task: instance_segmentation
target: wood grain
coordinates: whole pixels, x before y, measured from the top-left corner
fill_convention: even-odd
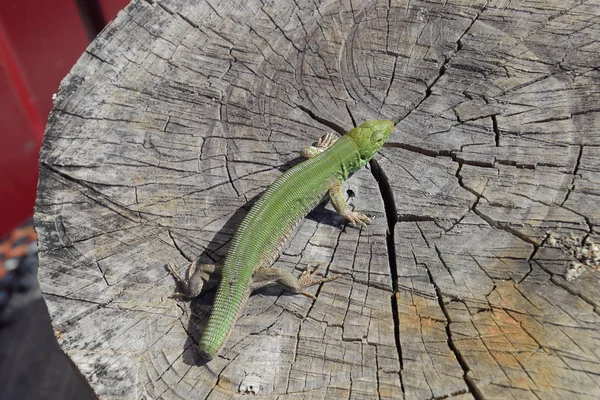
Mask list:
[[[600,75],[597,67],[600,5],[597,1],[419,1],[265,2],[164,0],[150,2],[135,0],[95,39],[62,83],[49,119],[40,159],[40,178],[35,216],[40,252],[39,281],[63,347],[102,398],[252,398],[528,399],[599,398],[600,361],[600,273],[590,261],[574,280],[564,279],[573,254],[552,238],[573,235],[581,246],[599,242],[600,147]],[[316,300],[265,289],[251,297],[220,357],[204,364],[195,350],[215,293],[210,291],[187,304],[169,298],[176,286],[163,265],[174,260],[181,272],[189,261],[220,262],[235,228],[259,194],[286,169],[300,161],[299,150],[330,130],[343,131],[372,117],[394,119],[396,130],[369,168],[354,175],[345,185],[352,205],[376,218],[366,230],[349,227],[328,205],[317,208],[300,226],[274,266],[299,273],[307,263],[324,260],[328,274],[341,273],[343,278],[315,288]]]

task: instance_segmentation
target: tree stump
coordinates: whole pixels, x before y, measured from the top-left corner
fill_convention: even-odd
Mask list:
[[[134,0],[92,43],[62,83],[50,116],[42,150],[35,221],[39,236],[40,282],[60,343],[101,398],[154,398],[217,399],[256,394],[256,398],[505,399],[600,398],[600,342],[598,246],[600,179],[600,72],[598,68],[600,3],[596,1],[389,1],[295,2]],[[343,278],[314,288],[317,299],[264,290],[251,296],[220,356],[207,363],[198,357],[197,344],[214,296],[211,290],[187,304],[170,297],[177,287],[163,265],[173,260],[181,273],[190,261],[217,262],[224,257],[229,239],[254,200],[283,171],[300,161],[298,151],[328,131],[343,131],[374,117],[395,120],[396,129],[373,163],[347,181],[347,193],[355,208],[375,217],[367,229],[349,227],[328,205],[319,207],[304,220],[274,265],[298,273],[307,263],[324,260],[328,274],[341,273]]]

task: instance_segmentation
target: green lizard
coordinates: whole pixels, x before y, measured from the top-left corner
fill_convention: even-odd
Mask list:
[[[388,138],[394,126],[390,120],[370,120],[349,131],[336,141],[331,133],[324,136],[315,145],[305,148],[301,154],[309,159],[285,172],[272,184],[253,206],[235,232],[222,267],[206,264],[191,263],[187,273],[187,282],[183,281],[177,274],[172,264],[168,265],[171,272],[184,288],[186,297],[195,297],[200,293],[204,281],[215,277],[220,272],[221,277],[210,316],[199,345],[199,350],[204,359],[211,359],[217,354],[229,335],[238,316],[249,296],[256,289],[275,283],[279,284],[287,290],[314,298],[312,294],[305,291],[307,287],[335,279],[340,276],[315,279],[319,266],[311,273],[310,264],[298,279],[288,272],[271,267],[283,245],[297,224],[315,207],[329,195],[337,212],[354,224],[366,225],[370,220],[366,215],[351,210],[343,195],[342,184],[351,174],[364,167]]]

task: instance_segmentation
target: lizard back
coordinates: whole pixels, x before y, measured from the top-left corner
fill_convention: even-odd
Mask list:
[[[363,165],[356,145],[352,138],[345,135],[324,152],[297,165],[287,171],[274,181],[254,205],[238,227],[231,242],[224,264],[221,278],[207,325],[203,333],[199,348],[206,358],[211,358],[217,353],[229,334],[240,311],[247,300],[252,276],[256,270],[262,267],[270,267],[286,240],[300,221],[323,200],[334,181],[345,180],[352,173]]]

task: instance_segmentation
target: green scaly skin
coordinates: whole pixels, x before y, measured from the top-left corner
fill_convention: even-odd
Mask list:
[[[386,120],[371,120],[349,131],[326,150],[288,170],[275,181],[255,204],[239,226],[232,240],[222,269],[222,273],[211,313],[199,345],[200,353],[207,359],[213,358],[218,352],[227,338],[240,312],[252,291],[253,277],[259,269],[270,267],[279,253],[280,249],[300,221],[327,196],[330,189],[347,179],[351,174],[365,166],[387,139],[393,129],[393,122]]]

